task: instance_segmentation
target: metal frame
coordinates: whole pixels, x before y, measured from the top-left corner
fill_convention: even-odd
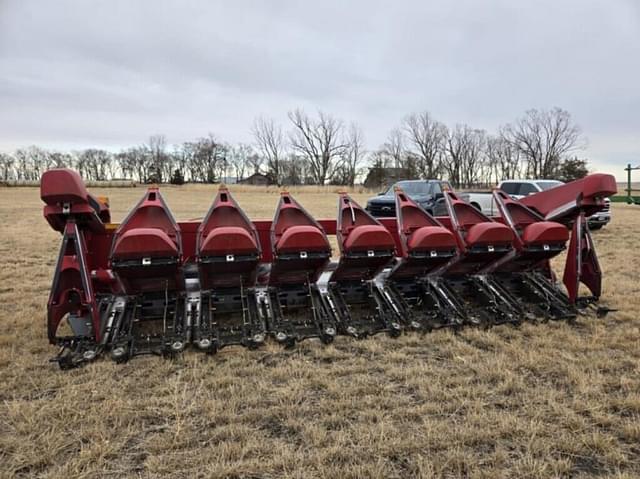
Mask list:
[[[633,167],[629,163],[625,169],[627,173],[627,187],[625,191],[627,192],[627,204],[640,204],[640,201],[635,199],[632,194],[634,192],[639,192],[639,190],[634,190],[630,187],[632,183],[631,178],[632,171],[640,170],[640,165]]]

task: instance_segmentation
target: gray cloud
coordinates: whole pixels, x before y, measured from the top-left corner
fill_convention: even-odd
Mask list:
[[[249,127],[256,114],[267,114],[285,122],[287,111],[295,107],[320,108],[363,127],[369,148],[375,148],[408,112],[427,109],[450,126],[461,121],[490,131],[522,114],[527,108],[560,106],[570,111],[588,139],[588,147],[582,154],[592,159],[594,167],[622,176],[621,168],[628,162],[640,163],[640,15],[636,0],[600,1],[595,0],[539,1],[382,2],[275,2],[65,1],[0,1],[0,149],[35,143],[58,148],[94,145],[114,148],[140,142],[153,133],[162,132],[174,143],[212,132],[229,141],[250,141]]]

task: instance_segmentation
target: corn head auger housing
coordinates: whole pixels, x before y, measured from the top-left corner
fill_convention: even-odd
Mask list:
[[[598,174],[516,201],[497,189],[493,194],[501,216],[491,219],[447,190],[444,195],[448,216],[434,218],[400,190],[396,192],[397,218],[375,219],[345,193],[338,194],[338,219],[315,220],[289,193],[281,193],[274,219],[250,221],[225,187],[221,187],[203,221],[176,222],[157,187],[150,187],[121,224],[111,224],[108,204],[89,194],[79,174],[69,169],[55,169],[43,173],[40,196],[45,203],[44,215],[51,227],[63,235],[49,300],[47,325],[49,341],[62,347],[55,360],[63,368],[70,368],[107,353],[118,363],[140,354],[178,355],[187,347],[210,353],[234,344],[256,349],[270,337],[288,347],[305,338],[317,338],[329,344],[337,334],[360,338],[383,332],[395,337],[408,329],[426,332],[436,328],[458,328],[468,325],[517,324],[525,320],[572,319],[584,308],[594,307],[601,294],[601,272],[585,218],[602,208],[604,198],[616,192],[615,180],[611,175]],[[566,292],[557,285],[549,261],[568,247],[568,251],[563,279]],[[333,261],[328,235],[336,235],[340,253],[338,261]],[[590,297],[578,297],[580,282],[590,291]],[[609,310],[599,307],[600,316]]]

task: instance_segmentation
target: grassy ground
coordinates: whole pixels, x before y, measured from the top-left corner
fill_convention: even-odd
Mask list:
[[[45,338],[45,306],[60,239],[44,222],[36,188],[0,188],[0,477],[584,477],[595,476],[640,477],[640,287],[638,275],[640,256],[634,251],[640,232],[640,207],[614,204],[612,224],[594,235],[605,275],[605,303],[621,310],[605,319],[581,318],[574,327],[563,323],[498,327],[488,331],[468,329],[457,335],[440,331],[423,337],[411,333],[395,340],[380,336],[362,342],[340,337],[328,348],[311,341],[286,351],[272,344],[258,351],[231,349],[210,358],[191,352],[178,361],[141,357],[123,366],[104,359],[79,370],[61,372],[46,360],[56,353]],[[213,196],[212,187],[164,188],[173,211],[180,220],[203,216]],[[278,193],[243,188],[235,196],[252,218],[272,216]],[[297,197],[315,216],[334,216],[337,201],[331,190],[301,190]],[[139,188],[96,191],[110,196],[114,219],[119,221],[142,193]],[[355,192],[356,199],[365,200],[367,192]]]

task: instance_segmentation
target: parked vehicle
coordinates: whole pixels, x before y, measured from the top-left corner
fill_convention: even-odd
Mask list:
[[[605,197],[605,204],[604,209],[600,211],[589,217],[587,221],[588,225],[591,230],[596,230],[600,229],[611,221],[610,199]]]
[[[471,191],[467,192],[462,192],[458,194],[459,197],[483,213],[488,216],[495,216],[499,214],[497,207],[493,199],[491,192],[483,191]]]
[[[417,203],[429,213],[436,216],[446,214],[446,208],[442,200],[444,189],[452,190],[449,182],[438,180],[404,180],[395,183],[388,188],[385,192],[381,192],[376,196],[369,199],[365,208],[373,217],[393,217],[396,215],[395,208],[395,195],[394,190],[398,187],[402,189],[407,196]]]
[[[565,184],[557,180],[540,179],[542,180],[505,180],[499,183],[498,188],[515,199],[519,199],[538,192],[547,190]],[[490,192],[466,192],[459,195],[462,199],[489,216],[493,216],[498,214],[497,208]],[[606,197],[604,209],[589,217],[588,222],[590,229],[595,230],[601,228],[611,220],[610,204],[610,200]]]

